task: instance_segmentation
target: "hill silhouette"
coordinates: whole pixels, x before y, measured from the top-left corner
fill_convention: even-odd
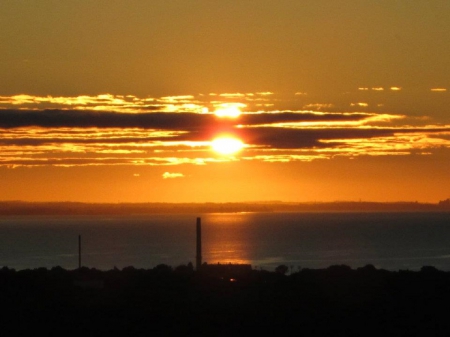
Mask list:
[[[152,269],[136,269],[132,267],[102,271],[91,269],[65,270],[59,267],[17,271],[5,267],[0,270],[0,292],[2,335],[27,335],[43,333],[47,336],[120,336],[173,336],[283,335],[320,336],[368,336],[393,335],[397,336],[448,335],[450,328],[448,317],[448,306],[450,302],[450,273],[440,271],[432,267],[423,267],[420,272],[378,270],[370,265],[354,270],[344,264],[316,270],[302,269],[285,276],[287,269],[280,267],[277,272],[258,271],[250,269],[238,275],[201,272],[194,272],[191,265],[175,267],[159,265]]]
[[[207,213],[256,212],[402,212],[421,211],[425,212],[442,211],[450,211],[450,198],[434,204],[430,203],[404,202],[385,203],[381,202],[328,202],[306,203],[273,202],[223,203],[91,203],[69,202],[40,202],[0,201],[0,215],[122,215],[168,213],[192,213],[196,214]]]

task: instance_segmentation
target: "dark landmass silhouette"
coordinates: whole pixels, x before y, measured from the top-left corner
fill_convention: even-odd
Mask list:
[[[395,272],[375,269],[371,264],[356,270],[342,264],[323,269],[301,269],[289,274],[287,266],[280,266],[275,273],[247,268],[206,268],[196,273],[190,264],[173,268],[166,265],[159,265],[152,269],[136,269],[132,267],[102,271],[85,267],[75,270],[66,270],[60,267],[15,271],[4,266],[0,271],[1,336],[43,334],[47,336],[240,336],[256,335],[337,336],[447,336],[450,332],[449,308],[450,298],[450,274],[429,266],[424,267],[418,272],[403,270]]]
[[[92,203],[70,202],[34,202],[12,201],[0,201],[0,215],[131,215],[165,213],[193,213],[197,214],[206,213],[258,212],[413,212],[417,211],[422,212],[450,212],[450,198],[436,203],[402,202],[387,203],[383,202],[355,202],[349,201],[302,203],[276,202],[208,203]]]

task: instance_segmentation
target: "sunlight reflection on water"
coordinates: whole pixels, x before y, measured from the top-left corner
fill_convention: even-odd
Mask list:
[[[450,213],[248,213],[221,214],[202,214],[203,246],[203,261],[210,263],[247,263],[259,268],[273,270],[278,264],[285,264],[293,268],[324,268],[334,264],[346,264],[354,268],[371,263],[377,267],[393,270],[404,269],[418,270],[424,265],[432,265],[443,270],[450,270]],[[191,214],[159,214],[145,216],[113,217],[0,217],[0,265],[18,269],[60,266],[70,269],[77,268],[78,235],[82,235],[83,265],[100,269],[122,268],[131,265],[137,268],[151,268],[161,263],[175,266],[195,261],[195,228],[196,216]]]

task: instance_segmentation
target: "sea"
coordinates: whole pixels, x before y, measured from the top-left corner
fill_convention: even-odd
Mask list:
[[[18,270],[60,266],[70,270],[78,268],[79,247],[78,240],[81,235],[81,262],[83,266],[102,270],[129,267],[149,269],[161,264],[177,267],[192,262],[195,266],[196,246],[196,219],[200,216],[202,225],[202,261],[211,264],[246,263],[259,270],[273,270],[283,263],[292,272],[305,268],[319,269],[342,264],[355,268],[371,264],[378,268],[390,270],[419,270],[423,266],[433,266],[441,270],[450,271],[450,212],[350,213],[275,213],[212,213],[195,215],[191,214],[158,214],[123,216],[0,216],[0,268],[4,266]]]

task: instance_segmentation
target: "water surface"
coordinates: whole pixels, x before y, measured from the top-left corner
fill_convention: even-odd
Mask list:
[[[301,268],[324,268],[334,264],[345,264],[355,268],[370,264],[390,270],[408,269],[417,270],[426,265],[432,265],[442,270],[450,270],[450,213],[225,213],[221,214],[202,214],[203,242],[203,261],[210,263],[249,263],[258,268],[273,270],[278,264],[285,264],[294,270]],[[151,268],[161,263],[175,266],[195,261],[195,231],[196,217],[191,214],[159,214],[155,215],[117,216],[112,217],[102,216],[38,216],[0,217],[0,265],[18,269],[60,266],[71,270],[78,266],[78,235],[82,235],[82,265],[105,270],[115,267],[120,268],[132,265],[137,268]]]

